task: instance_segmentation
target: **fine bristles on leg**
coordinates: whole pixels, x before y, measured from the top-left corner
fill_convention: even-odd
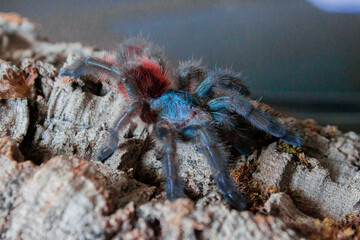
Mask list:
[[[93,53],[92,56],[86,57],[78,57],[74,59],[68,64],[67,64],[60,69],[59,76],[68,76],[76,78],[80,78],[80,77],[85,75],[89,75],[95,78],[95,80],[100,81],[106,84],[115,83],[115,79],[121,78],[121,73],[116,65],[116,56],[112,54],[105,52],[107,53]]]
[[[227,160],[224,153],[222,153],[221,148],[218,147],[214,137],[210,134],[209,130],[201,126],[198,130],[198,136],[199,142],[203,145],[203,149],[204,153],[207,158],[212,171],[214,176],[215,181],[220,191],[228,203],[238,210],[246,210],[246,200],[244,196],[237,191],[236,186],[230,176],[226,166]]]
[[[215,181],[220,191],[223,195],[226,201],[233,207],[238,210],[246,210],[246,200],[245,196],[237,191],[236,186],[234,182],[231,178],[228,171],[227,166],[228,160],[225,153],[219,145],[215,139],[217,138],[214,129],[206,123],[206,126],[200,125],[187,126],[184,133],[188,133],[189,138],[196,136],[197,141],[201,144],[203,152],[207,159],[211,170],[214,176]]]
[[[76,78],[78,78],[88,73],[88,68],[86,62],[87,58],[77,58],[73,60],[72,64],[67,66],[60,69],[59,76],[68,76]]]
[[[176,143],[173,135],[170,130],[168,126],[165,122],[159,123],[157,128],[158,136],[164,144],[164,150],[165,154],[163,158],[163,171],[165,186],[165,190],[167,198],[172,201],[183,196],[183,187],[182,182],[178,174],[179,170],[178,165],[176,158]]]
[[[195,94],[196,89],[199,85],[204,79],[206,71],[206,67],[201,65],[202,60],[198,60],[189,60],[184,62],[180,62],[179,67],[178,89],[190,92],[190,93]]]
[[[217,125],[219,125],[219,129],[221,129],[221,136],[232,146],[236,149],[236,151],[243,155],[247,156],[251,154],[251,149],[249,143],[249,139],[244,135],[240,131],[236,121],[231,115],[232,114],[226,111],[222,111],[224,112],[211,112],[211,114]]]
[[[225,139],[235,148],[237,152],[243,155],[248,156],[252,153],[250,146],[248,137],[244,136],[246,135],[241,134],[241,132],[235,128],[231,129],[225,130],[224,135]]]
[[[140,114],[141,104],[137,103],[134,103],[128,108],[124,114],[122,114],[116,122],[113,128],[110,129],[110,137],[107,142],[107,144],[100,149],[96,157],[98,161],[103,161],[107,159],[115,150],[116,147],[118,143],[118,135],[119,131],[123,129],[125,127],[130,123],[131,119]]]
[[[243,96],[240,95],[236,96],[229,96],[216,98],[208,102],[209,109],[213,111],[218,111],[227,110],[231,112],[235,112],[243,117],[247,120],[253,125],[259,129],[263,130],[275,136],[292,145],[296,145],[297,146],[301,145],[301,139],[298,134],[298,133],[285,129],[280,122],[252,103],[252,101]]]
[[[244,95],[246,96],[250,94],[249,88],[243,84],[241,79],[240,74],[236,74],[230,71],[224,70],[219,70],[215,71],[210,71],[207,75],[205,79],[201,83],[196,90],[196,95],[201,98],[217,96],[239,95]]]

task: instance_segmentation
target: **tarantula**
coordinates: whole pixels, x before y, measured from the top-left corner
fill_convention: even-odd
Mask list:
[[[240,116],[257,128],[273,135],[292,145],[301,145],[301,139],[297,132],[286,129],[279,121],[274,118],[255,101],[248,98],[249,90],[243,83],[239,75],[228,70],[217,70],[211,71],[202,66],[199,61],[189,61],[180,63],[179,70],[179,75],[176,80],[172,80],[161,50],[142,39],[134,39],[123,42],[117,53],[110,53],[105,57],[94,53],[88,57],[78,57],[70,64],[61,69],[59,75],[77,78],[83,75],[90,75],[102,82],[116,87],[131,103],[130,107],[124,112],[110,131],[111,136],[107,144],[97,153],[97,160],[103,161],[114,152],[119,140],[118,132],[129,124],[134,117],[139,116],[146,123],[155,125],[155,131],[158,139],[162,141],[164,146],[163,169],[166,195],[169,200],[175,200],[183,195],[182,181],[178,175],[178,164],[176,160],[176,139],[196,139],[208,161],[218,188],[228,203],[238,210],[246,209],[246,197],[237,191],[235,184],[231,178],[227,166],[228,157],[219,140],[220,132],[240,153],[248,155],[250,151],[249,144],[245,136],[241,134],[239,125],[235,118]]]

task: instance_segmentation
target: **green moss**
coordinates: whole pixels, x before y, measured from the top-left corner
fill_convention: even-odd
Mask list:
[[[292,154],[298,154],[303,152],[301,147],[299,146],[293,146],[288,144],[284,142],[282,142],[277,146],[278,148],[278,150],[282,152],[286,152]]]

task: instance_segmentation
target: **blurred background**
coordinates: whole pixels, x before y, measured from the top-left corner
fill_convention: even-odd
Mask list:
[[[185,1],[175,0],[162,1],[156,0],[131,0],[127,1],[69,0],[56,1],[44,0],[0,0],[0,12],[16,12],[40,25],[42,35],[55,42],[64,41],[71,42],[80,41],[86,44],[109,50],[113,50],[124,37],[135,36],[141,33],[159,46],[163,46],[168,60],[176,66],[178,61],[193,58],[202,58],[204,63],[210,68],[226,66],[243,73],[246,83],[251,89],[253,98],[269,104],[277,110],[301,119],[312,118],[321,124],[330,124],[339,126],[340,130],[353,130],[360,133],[360,0],[245,0],[239,1],[215,0]]]

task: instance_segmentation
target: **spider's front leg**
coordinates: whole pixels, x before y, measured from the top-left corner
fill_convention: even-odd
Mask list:
[[[219,70],[215,71],[209,71],[208,75],[201,83],[196,90],[196,95],[201,98],[210,97],[217,93],[222,93],[223,95],[238,94],[248,96],[250,93],[249,89],[242,83],[242,79],[240,78],[240,74],[236,74],[232,72],[223,70]]]
[[[93,57],[88,57],[84,58],[78,57],[70,64],[60,69],[59,76],[68,76],[76,78],[89,74],[94,76],[101,81],[105,81],[106,82],[113,78],[118,78],[122,76],[121,72],[118,66],[114,65],[115,60],[109,61],[104,60]],[[117,58],[114,56],[110,55],[113,60]]]
[[[135,102],[128,108],[124,114],[122,114],[116,122],[115,126],[112,128],[110,128],[110,137],[108,140],[106,145],[100,149],[100,150],[97,154],[96,159],[99,161],[103,161],[105,160],[114,152],[119,140],[118,135],[119,131],[129,124],[131,120],[131,119],[140,114],[141,105],[139,102]]]
[[[255,102],[243,96],[239,95],[233,96],[227,96],[216,98],[208,102],[209,110],[215,111],[219,111],[226,110],[231,112],[235,112],[243,117],[247,120],[253,125],[259,129],[263,130],[281,139],[285,142],[289,144],[298,146],[301,145],[301,139],[297,132],[285,129],[283,125],[277,120],[258,107],[257,107]]]
[[[183,189],[182,182],[178,175],[179,170],[178,165],[176,158],[176,143],[173,135],[171,132],[169,125],[165,122],[159,122],[157,125],[157,134],[159,138],[163,142],[164,146],[164,150],[165,154],[163,160],[163,172],[165,184],[165,189],[167,198],[172,201],[183,196]]]
[[[228,171],[227,166],[227,159],[223,151],[215,139],[216,137],[215,130],[209,126],[209,123],[204,125],[193,125],[185,127],[183,131],[186,136],[190,138],[196,138],[202,145],[204,154],[206,156],[211,169],[214,176],[215,181],[220,191],[223,195],[226,201],[233,207],[238,210],[246,210],[246,200],[245,196],[241,194],[237,191],[236,186],[234,182],[231,178]],[[214,130],[214,132],[210,131]]]

